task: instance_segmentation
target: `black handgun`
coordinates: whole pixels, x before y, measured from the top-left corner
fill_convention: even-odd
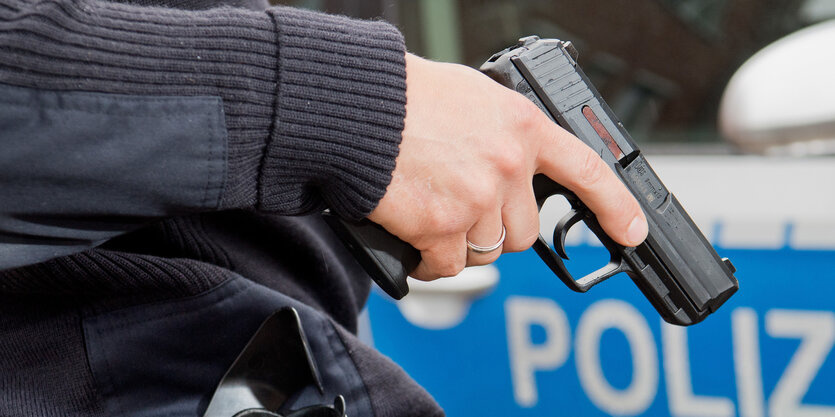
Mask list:
[[[541,174],[533,178],[534,193],[540,209],[548,197],[562,194],[571,205],[571,209],[558,223],[553,236],[554,250],[541,235],[533,246],[537,254],[570,289],[581,292],[618,273],[625,271],[666,321],[678,325],[690,325],[699,322],[717,309],[738,289],[738,282],[734,275],[735,269],[729,260],[719,256],[673,195],[669,192],[649,165],[623,126],[576,63],[577,52],[570,42],[531,36],[520,39],[519,43],[494,55],[481,67],[481,71],[500,83],[524,95],[560,126],[575,135],[598,153],[639,201],[649,224],[648,238],[637,247],[625,247],[616,243],[604,232],[593,213],[570,191]],[[397,300],[408,293],[406,278],[420,260],[419,252],[371,222],[356,224],[344,222],[331,214],[325,218],[381,288]],[[564,245],[567,231],[581,219],[611,254],[608,265],[579,279],[573,277],[562,261],[568,259]]]

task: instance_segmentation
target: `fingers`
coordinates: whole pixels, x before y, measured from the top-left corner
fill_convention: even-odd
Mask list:
[[[467,265],[467,250],[465,234],[461,233],[446,238],[437,242],[428,248],[421,250],[421,261],[416,269],[410,275],[414,278],[425,280],[431,280],[442,277],[449,277],[457,275]]]
[[[441,237],[421,251],[421,261],[417,268],[410,275],[415,278],[423,280],[431,280],[441,277],[448,277],[457,275],[467,266],[483,265],[491,263],[497,259],[502,252],[503,244],[506,240],[506,233],[502,221],[502,212],[499,208],[484,216],[478,221],[465,233],[458,233]],[[495,249],[484,253],[480,253],[469,248],[467,244],[469,242],[477,246],[490,247],[499,244]]]
[[[539,172],[543,173],[558,183],[573,191],[595,214],[606,233],[615,241],[625,246],[638,246],[646,237],[648,230],[645,216],[636,200],[617,177],[612,170],[594,151],[578,139],[552,123],[543,126],[544,141],[538,155]]]
[[[543,173],[575,192],[596,214],[605,232],[621,245],[637,245],[645,238],[647,228],[645,218],[636,201],[599,157],[581,142],[558,127],[535,105],[523,96],[501,86],[474,70],[420,59],[407,54],[406,115],[400,148],[392,178],[384,196],[369,218],[421,251],[423,260],[411,276],[424,279],[455,275],[467,265],[478,265],[491,262],[502,252],[525,250],[533,243],[538,233],[538,215],[531,185],[534,173]],[[502,225],[506,228],[506,238],[501,247],[487,254],[475,254],[467,249],[467,239],[476,244],[486,246],[494,245],[501,235]],[[472,103],[479,103],[476,112]]]
[[[506,231],[503,224],[501,210],[497,206],[496,209],[486,215],[473,225],[467,234],[466,240],[475,245],[483,247],[491,247],[501,241],[502,245],[499,245],[496,249],[486,253],[479,253],[468,247],[467,254],[467,266],[482,265],[491,263],[496,260],[501,253],[503,244],[506,239]]]
[[[539,234],[539,212],[535,200],[533,189],[529,179],[524,186],[515,187],[512,194],[508,198],[502,210],[507,230],[507,235],[503,248],[505,252],[518,252],[526,250],[534,243]]]
[[[466,266],[486,265],[495,261],[502,253],[522,251],[527,249],[532,245],[539,233],[539,216],[531,186],[517,188],[511,192],[503,205],[498,200],[495,205],[496,209],[482,216],[465,234],[457,234],[452,237],[447,237],[421,252],[423,261],[411,275],[415,278],[426,280],[457,275]],[[490,247],[500,243],[495,249],[485,253],[480,253],[468,247],[467,242],[484,247]]]

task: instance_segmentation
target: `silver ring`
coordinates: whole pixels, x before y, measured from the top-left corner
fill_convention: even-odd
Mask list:
[[[467,245],[469,249],[476,253],[481,254],[489,253],[501,247],[506,237],[506,229],[504,225],[502,227],[502,232],[498,242],[490,246],[483,246],[477,245],[473,243],[468,240],[466,240]]]

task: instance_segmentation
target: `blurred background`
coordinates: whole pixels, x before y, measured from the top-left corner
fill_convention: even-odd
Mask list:
[[[619,0],[598,1],[576,0],[404,0],[298,0],[279,3],[366,18],[382,18],[397,25],[404,33],[409,51],[432,59],[461,63],[477,68],[494,53],[514,43],[517,38],[530,34],[572,40],[580,52],[579,63],[642,148],[651,152],[691,152],[685,145],[698,144],[700,152],[738,152],[736,148],[723,141],[717,130],[717,114],[723,90],[736,69],[756,52],[772,42],[801,28],[835,17],[835,0]]]
[[[686,328],[666,324],[628,277],[621,274],[580,295],[569,291],[531,251],[503,255],[493,265],[467,269],[459,276],[430,283],[410,282],[411,293],[398,302],[375,290],[370,297],[362,337],[403,367],[434,396],[451,417],[502,416],[835,417],[835,151],[835,0],[402,0],[306,0],[281,3],[364,18],[382,18],[399,26],[411,52],[430,58],[478,67],[488,58],[527,34],[573,41],[579,52],[580,65],[624,124],[668,189],[675,194],[718,252],[736,265],[740,291],[702,323]],[[579,225],[567,237],[570,271],[578,277],[606,264],[608,255],[593,234]],[[548,240],[568,204],[550,200],[540,214],[541,235]]]

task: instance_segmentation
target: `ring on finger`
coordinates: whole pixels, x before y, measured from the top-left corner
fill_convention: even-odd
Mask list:
[[[502,225],[502,230],[501,235],[499,239],[495,244],[488,246],[481,246],[470,242],[467,238],[466,242],[469,249],[475,253],[484,254],[492,252],[501,247],[506,237],[506,229],[504,225]]]

